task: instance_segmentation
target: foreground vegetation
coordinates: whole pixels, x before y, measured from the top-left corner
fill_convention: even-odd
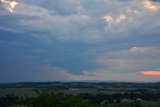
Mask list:
[[[37,93],[39,94],[35,97],[20,98],[16,96],[10,95],[11,96],[1,97],[0,100],[0,107],[160,107],[160,102],[157,100],[152,100],[144,101],[140,99],[133,99],[135,100],[129,99],[121,100],[120,97],[119,97],[115,95],[110,95],[110,97],[108,97],[104,98],[104,95],[89,96],[89,95],[82,97],[81,95],[75,96],[71,95],[67,95],[63,93],[57,93],[46,91],[42,91],[44,92]]]
[[[128,84],[128,87],[126,84],[124,85],[120,83],[112,84],[108,85],[99,83],[100,84],[96,83],[96,85],[92,83],[72,83],[60,85],[56,83],[56,85],[51,85],[45,86],[41,85],[33,84],[32,85],[27,83],[27,86],[20,84],[13,86],[15,85],[5,85],[1,86],[0,91],[0,107],[160,107],[160,89],[158,85],[150,84],[152,85],[145,85],[142,87],[138,84],[131,84],[133,83]]]

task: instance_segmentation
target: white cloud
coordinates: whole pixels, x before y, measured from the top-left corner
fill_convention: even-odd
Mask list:
[[[53,10],[49,10],[45,8],[34,5],[30,5],[24,4],[21,3],[17,8],[14,13],[15,14],[18,16],[23,17],[19,19],[19,23],[18,23],[23,29],[21,30],[30,30],[34,29],[35,31],[42,32],[48,32],[52,34],[53,35],[57,35],[52,37],[55,38],[57,38],[59,40],[69,40],[72,38],[77,38],[76,35],[79,31],[82,26],[86,26],[87,25],[86,23],[89,19],[90,21],[90,17],[85,14],[84,14],[79,11],[76,11],[78,12],[73,14],[67,15],[59,15]],[[86,38],[85,36],[77,37],[80,38]]]
[[[88,1],[76,1],[72,0],[66,1],[65,0],[61,1],[62,2],[56,1],[52,2],[48,0],[48,3],[44,3],[42,0],[38,2],[33,0],[34,1],[28,1],[20,2],[18,6],[15,9],[14,13],[17,17],[19,28],[20,29],[28,31],[32,30],[40,32],[48,32],[53,36],[49,39],[55,38],[59,40],[81,40],[86,42],[95,43],[100,43],[99,42],[104,40],[106,36],[107,35],[116,36],[114,35],[128,36],[133,35],[130,33],[134,30],[136,30],[143,29],[143,28],[140,27],[145,26],[143,32],[147,32],[147,29],[153,28],[155,24],[151,26],[147,26],[151,24],[144,26],[145,22],[143,20],[148,14],[145,8],[144,3],[144,2],[140,0],[130,1],[121,1],[117,0],[113,1],[109,0],[95,1],[90,2]],[[100,9],[95,8],[96,4],[96,3],[103,6],[98,8]],[[160,25],[156,22],[156,27]],[[151,22],[148,19],[147,22]],[[152,18],[147,18],[150,19]]]
[[[107,23],[107,24],[111,25],[109,24],[116,23],[120,23],[127,19],[126,15],[120,15],[114,18],[110,15],[107,15],[103,17]]]
[[[0,30],[10,32],[17,33],[21,33],[21,31],[13,28],[5,27],[0,26]]]
[[[34,81],[57,81],[70,80],[71,78],[70,76],[72,75],[68,73],[68,71],[59,67],[55,67],[50,65],[51,64],[45,64],[37,67],[37,72],[33,73],[32,78]]]
[[[156,11],[160,9],[160,2],[159,1],[151,0],[144,0],[144,6],[148,9],[154,11]]]
[[[148,54],[154,51],[154,49],[153,48],[145,47],[132,47],[130,50],[130,52],[135,53],[139,54],[137,53],[142,54]]]
[[[104,65],[112,65],[116,66],[125,67],[132,66],[133,64],[134,63],[130,60],[124,59],[117,59],[119,58],[112,59],[104,58],[100,58],[99,60],[99,64],[100,63]]]
[[[103,20],[104,18],[107,23],[112,23],[113,21],[113,17],[109,15],[107,15],[103,17]]]
[[[158,60],[159,60],[159,56],[160,52],[159,47],[133,47],[131,48],[126,50],[122,50],[113,52],[105,53],[97,58],[95,62],[96,62],[105,66],[104,68],[112,71],[123,72],[136,72],[140,71],[144,69],[153,69],[157,68],[158,64],[160,64]]]
[[[101,17],[105,20],[106,24],[105,29],[108,34],[110,35],[111,32],[111,34],[112,36],[116,35],[127,36],[125,35],[129,36],[133,34],[130,33],[135,30],[139,31],[140,30],[145,33],[152,29],[153,28],[157,25],[158,28],[159,26],[159,22],[155,17],[156,21],[152,21],[153,17],[157,15],[154,15],[160,13],[157,11],[153,12],[154,11],[148,11],[148,9],[146,9],[146,3],[149,3],[148,6],[149,4],[148,8],[158,9],[160,3],[156,1],[150,0],[137,0],[131,1],[133,0],[127,1],[119,1],[115,0],[115,1],[106,0],[106,3],[112,5],[111,10],[108,12],[103,16]],[[150,17],[151,15],[152,17],[152,18]],[[146,18],[147,16],[147,20]],[[154,23],[155,22],[157,23]]]

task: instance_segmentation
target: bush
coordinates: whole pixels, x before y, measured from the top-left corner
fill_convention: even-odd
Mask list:
[[[52,92],[53,93],[45,92],[41,92],[43,93],[38,93],[40,94],[36,97],[27,98],[26,101],[25,100],[27,106],[30,107],[87,107],[88,102],[87,101],[82,99],[79,97],[74,96],[70,96],[66,97],[65,95],[61,93],[62,94],[57,93],[59,94],[55,94]]]

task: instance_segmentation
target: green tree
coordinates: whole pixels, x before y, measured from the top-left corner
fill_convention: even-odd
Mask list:
[[[60,97],[53,93],[45,92],[40,93],[37,97],[32,97],[27,99],[26,102],[27,106],[30,107],[61,107],[62,101],[60,98]]]
[[[79,97],[73,96],[71,96],[67,98],[64,103],[63,107],[87,107],[88,103],[88,101],[86,100],[84,100]]]

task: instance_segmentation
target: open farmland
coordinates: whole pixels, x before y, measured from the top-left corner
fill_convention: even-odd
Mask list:
[[[65,107],[72,105],[73,102],[81,102],[80,106],[76,105],[72,106],[75,107],[107,107],[159,107],[160,105],[160,87],[159,83],[123,83],[119,82],[119,83],[114,82],[110,83],[101,82],[97,83],[91,82],[50,82],[42,83],[44,82],[40,83],[23,83],[5,84],[1,84],[0,87],[0,101],[4,103],[2,103],[2,107],[8,105],[6,106],[11,106],[18,107],[24,105],[22,106],[35,107],[39,107],[39,105],[32,105],[32,103],[36,104],[41,103],[50,103],[52,104],[47,106],[49,107],[55,103],[53,102],[59,102],[62,107],[65,105]],[[5,105],[4,101],[9,101]],[[59,107],[58,105],[54,107]],[[42,101],[40,100],[43,99]]]

